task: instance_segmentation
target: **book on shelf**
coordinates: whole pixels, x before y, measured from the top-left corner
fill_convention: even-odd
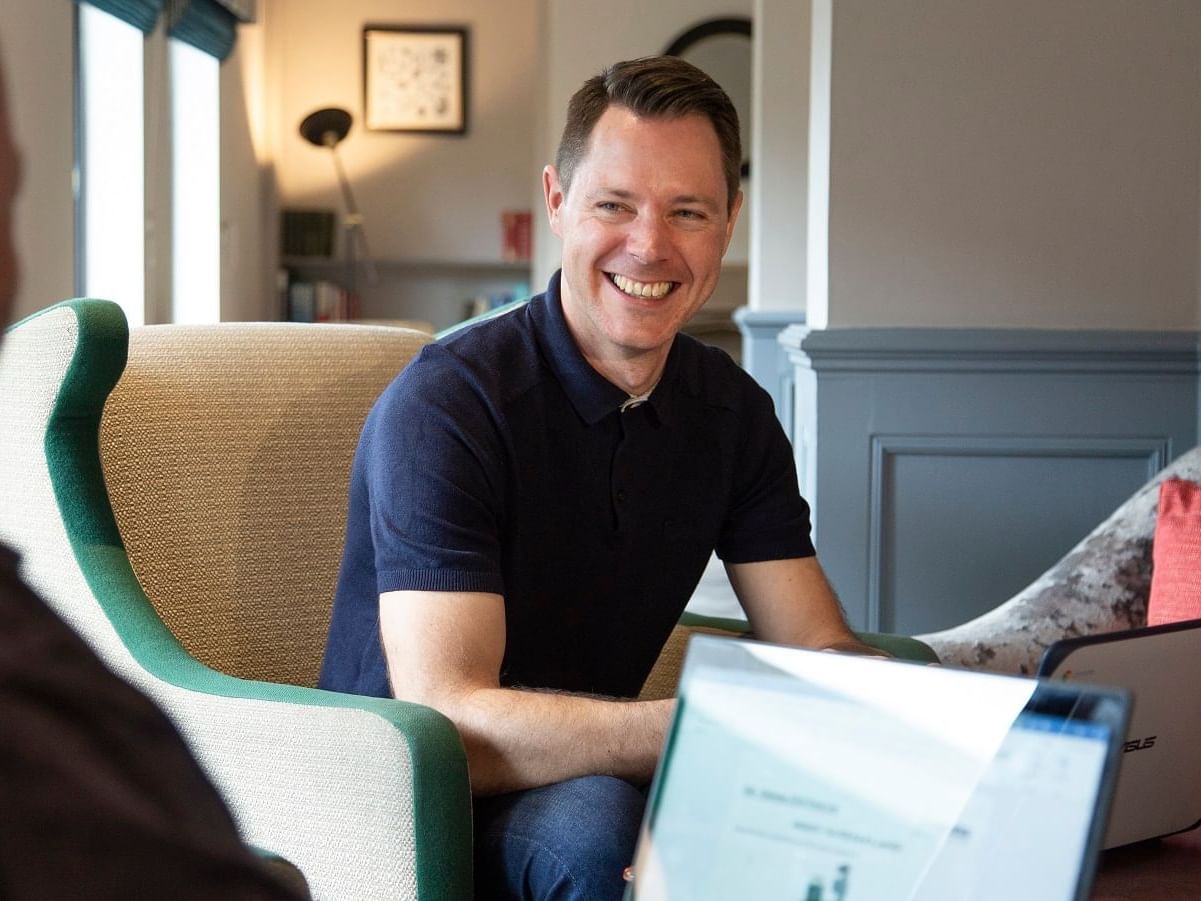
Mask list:
[[[287,320],[298,322],[329,322],[350,321],[358,318],[358,301],[342,286],[325,279],[311,280],[294,279],[289,281],[287,288]]]
[[[507,262],[530,261],[532,251],[532,212],[527,210],[508,210],[501,213],[502,235],[502,258]]]

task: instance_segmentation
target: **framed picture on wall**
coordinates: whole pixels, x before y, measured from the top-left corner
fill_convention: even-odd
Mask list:
[[[468,33],[464,27],[369,25],[364,27],[364,57],[365,125],[367,130],[463,134],[467,127],[467,77]]]

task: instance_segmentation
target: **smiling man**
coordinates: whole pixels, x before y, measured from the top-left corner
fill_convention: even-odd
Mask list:
[[[455,722],[465,742],[476,805],[476,895],[488,898],[618,898],[673,702],[633,701],[715,549],[757,634],[771,641],[872,653],[851,635],[813,553],[807,504],[799,496],[792,454],[767,394],[723,353],[678,333],[713,292],[741,204],[737,115],[725,93],[701,71],[676,58],[654,58],[616,64],[584,85],[572,99],[556,162],[543,173],[547,214],[563,245],[563,270],[525,307],[427,347],[383,394],[365,424],[352,475],[347,541],[321,681],[322,687],[405,699],[437,707]]]
[[[731,195],[721,167],[721,147],[711,121],[700,113],[667,119],[647,119],[624,106],[609,106],[593,126],[589,151],[581,163],[544,170],[544,188],[552,230],[564,240],[561,297],[568,328],[590,366],[633,395],[647,394],[659,379],[676,334],[713,294],[743,197],[736,187]]]

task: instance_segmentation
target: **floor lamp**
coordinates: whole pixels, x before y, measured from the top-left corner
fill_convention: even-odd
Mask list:
[[[308,114],[300,123],[299,130],[302,137],[313,145],[329,149],[341,191],[346,211],[343,219],[345,264],[348,290],[352,297],[358,298],[357,272],[358,247],[362,249],[362,258],[366,265],[368,283],[375,283],[375,271],[367,241],[363,216],[358,207],[336,147],[348,135],[353,121],[350,112],[340,108],[324,108]]]

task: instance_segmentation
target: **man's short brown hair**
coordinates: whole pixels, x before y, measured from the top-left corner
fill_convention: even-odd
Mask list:
[[[569,190],[574,170],[587,153],[589,139],[596,123],[610,105],[618,105],[644,118],[672,119],[698,114],[707,117],[714,129],[721,149],[723,173],[727,184],[727,204],[730,209],[740,188],[741,152],[738,115],[728,96],[716,82],[700,69],[677,57],[663,56],[642,58],[613,64],[598,75],[587,80],[569,101],[566,123],[556,155],[556,168],[564,194]]]

